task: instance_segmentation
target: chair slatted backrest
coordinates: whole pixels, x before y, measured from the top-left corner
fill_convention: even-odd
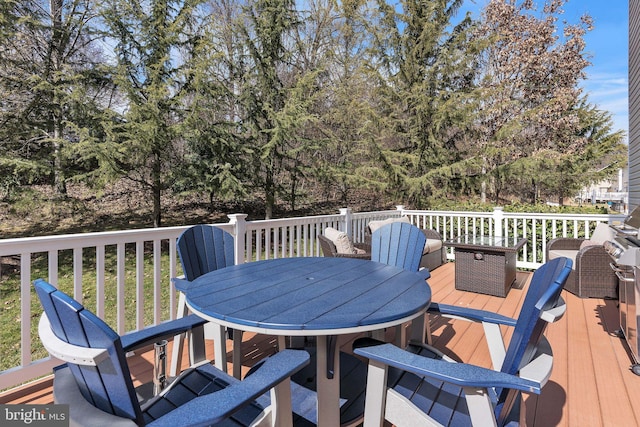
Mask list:
[[[520,368],[530,362],[548,324],[545,320],[541,319],[542,312],[554,307],[558,304],[565,283],[571,271],[572,260],[565,258],[559,258],[547,262],[535,271],[532,278],[507,350],[501,371],[511,374],[516,374]]]
[[[106,348],[109,356],[97,366],[76,365],[68,362],[68,365],[82,394],[88,402],[105,412],[130,419],[140,425],[144,424],[139,404],[137,400],[119,335],[103,321],[85,308],[75,300],[45,281],[40,279],[34,282],[35,289],[50,323],[53,333],[60,339],[70,344],[91,348]]]
[[[235,265],[234,244],[234,237],[229,233],[216,226],[208,225],[196,225],[184,231],[178,239],[177,244],[177,249],[185,277],[188,281],[192,281],[204,274],[225,267]]]
[[[426,240],[424,233],[417,227],[411,224],[403,222],[395,222],[381,227],[372,233],[371,250],[371,260],[402,268],[409,271],[418,271]]]
[[[547,262],[535,271],[533,276],[510,340],[501,369],[502,373],[517,374],[521,368],[532,361],[549,322],[541,318],[543,312],[553,308],[561,303],[561,293],[571,271],[572,261],[567,258],[558,258]],[[512,390],[496,390],[500,394],[499,401],[499,409],[502,409],[502,418],[507,417],[515,400],[515,396],[521,394]],[[504,407],[500,408],[500,403],[505,403]]]

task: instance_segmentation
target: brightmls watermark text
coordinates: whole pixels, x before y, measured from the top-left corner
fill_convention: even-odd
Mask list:
[[[53,427],[69,427],[69,405],[63,404],[41,405],[23,405],[19,404],[15,405],[0,404],[0,425],[10,427],[16,426]]]

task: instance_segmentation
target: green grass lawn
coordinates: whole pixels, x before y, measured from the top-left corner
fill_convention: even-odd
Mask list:
[[[21,318],[20,275],[18,271],[11,274],[4,274],[0,284],[0,295],[3,305],[0,314],[0,321],[3,326],[0,330],[0,371],[20,365],[20,350]],[[105,321],[116,330],[117,315],[116,302],[117,295],[116,260],[116,251],[115,247],[105,249]],[[126,250],[125,287],[125,331],[136,329],[136,289],[135,250]],[[96,284],[95,251],[84,249],[83,256],[82,302],[90,311],[96,312]],[[144,266],[144,323],[149,326],[153,321],[153,259],[150,253],[145,253]],[[31,320],[32,360],[37,360],[48,355],[40,342],[37,332],[38,321],[43,310],[32,287],[31,294]],[[58,287],[73,297],[72,251],[61,251],[59,255]],[[163,254],[161,260],[162,282],[161,297],[161,319],[166,320],[170,317],[169,296],[171,287],[169,275],[169,254]],[[31,280],[48,277],[47,254],[33,256],[31,268]]]

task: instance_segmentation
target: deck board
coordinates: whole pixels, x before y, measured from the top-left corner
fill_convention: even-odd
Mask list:
[[[613,425],[624,425],[627,420],[634,419],[634,415],[630,407],[622,403],[618,397],[618,392],[610,385],[622,383],[623,379],[618,364],[612,362],[607,356],[611,345],[609,337],[606,332],[606,326],[602,321],[600,314],[600,305],[597,301],[591,300],[582,300],[585,310],[585,314],[593,313],[601,322],[586,322],[586,333],[588,337],[591,351],[593,365],[591,368],[595,375],[597,398],[600,405],[603,425],[605,421]]]
[[[612,374],[605,378],[605,384],[598,388],[600,395],[610,394],[609,398],[617,401],[613,403],[615,411],[624,415],[623,419],[626,425],[640,425],[640,407],[637,403],[640,399],[640,377],[633,375],[629,369],[632,357],[627,345],[621,345],[622,341],[617,334],[619,327],[619,320],[617,302],[609,300],[599,303],[598,308],[598,316],[602,330],[605,335],[602,339],[608,346],[602,350],[602,363],[608,365],[606,369],[611,370]],[[596,370],[601,371],[603,367]]]
[[[566,316],[568,323],[568,336],[569,336],[567,353],[571,362],[568,366],[569,373],[568,378],[568,389],[582,390],[586,391],[593,390],[593,392],[576,394],[567,396],[567,402],[570,415],[569,422],[575,425],[585,425],[586,421],[591,421],[595,427],[600,425],[601,420],[597,420],[600,416],[588,411],[580,411],[579,407],[593,408],[599,405],[598,394],[596,390],[596,384],[592,351],[585,352],[580,349],[589,348],[591,343],[586,332],[587,314],[584,310],[585,306],[581,300],[569,299]]]
[[[527,396],[524,401],[527,425],[544,427],[551,426],[632,426],[640,424],[640,378],[629,370],[631,362],[629,351],[623,341],[616,334],[618,327],[618,309],[615,301],[598,299],[581,299],[564,291],[568,311],[561,320],[549,326],[546,333],[554,351],[554,368],[551,378],[540,396]],[[483,331],[480,325],[433,316],[430,320],[435,345],[450,356],[484,366],[491,367],[487,346],[483,341]],[[429,282],[432,287],[434,301],[495,311],[511,317],[516,316],[527,288],[511,290],[506,298],[501,298],[454,290],[454,265],[449,263],[433,271]],[[52,403],[51,379],[44,380],[0,394],[0,403]],[[245,333],[243,337],[243,375],[259,359],[275,351],[276,343],[274,337]],[[151,380],[153,353],[149,351],[129,359],[135,383]],[[349,351],[355,335],[340,338],[340,346],[345,351]],[[524,280],[528,284],[529,274],[519,272],[517,281]],[[208,356],[213,357],[212,346],[207,346]],[[231,352],[231,342],[227,341],[227,349]]]

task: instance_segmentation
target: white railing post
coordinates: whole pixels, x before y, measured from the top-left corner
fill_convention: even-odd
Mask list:
[[[236,264],[243,264],[245,261],[245,253],[246,231],[246,222],[247,214],[229,214],[228,217],[230,219],[229,224],[232,224],[234,228],[235,240],[235,256]]]
[[[494,237],[499,238],[503,236],[503,228],[504,212],[503,207],[496,206],[493,211],[494,231]]]
[[[351,208],[341,208],[340,207],[339,212],[342,217],[342,221],[344,225],[344,229],[343,230],[346,234],[352,238],[353,238],[352,229],[352,212]]]
[[[20,346],[21,352],[20,359],[22,367],[28,365],[31,361],[31,274],[31,253],[24,253],[20,254],[20,280],[21,284],[20,288],[21,324],[21,331]]]

